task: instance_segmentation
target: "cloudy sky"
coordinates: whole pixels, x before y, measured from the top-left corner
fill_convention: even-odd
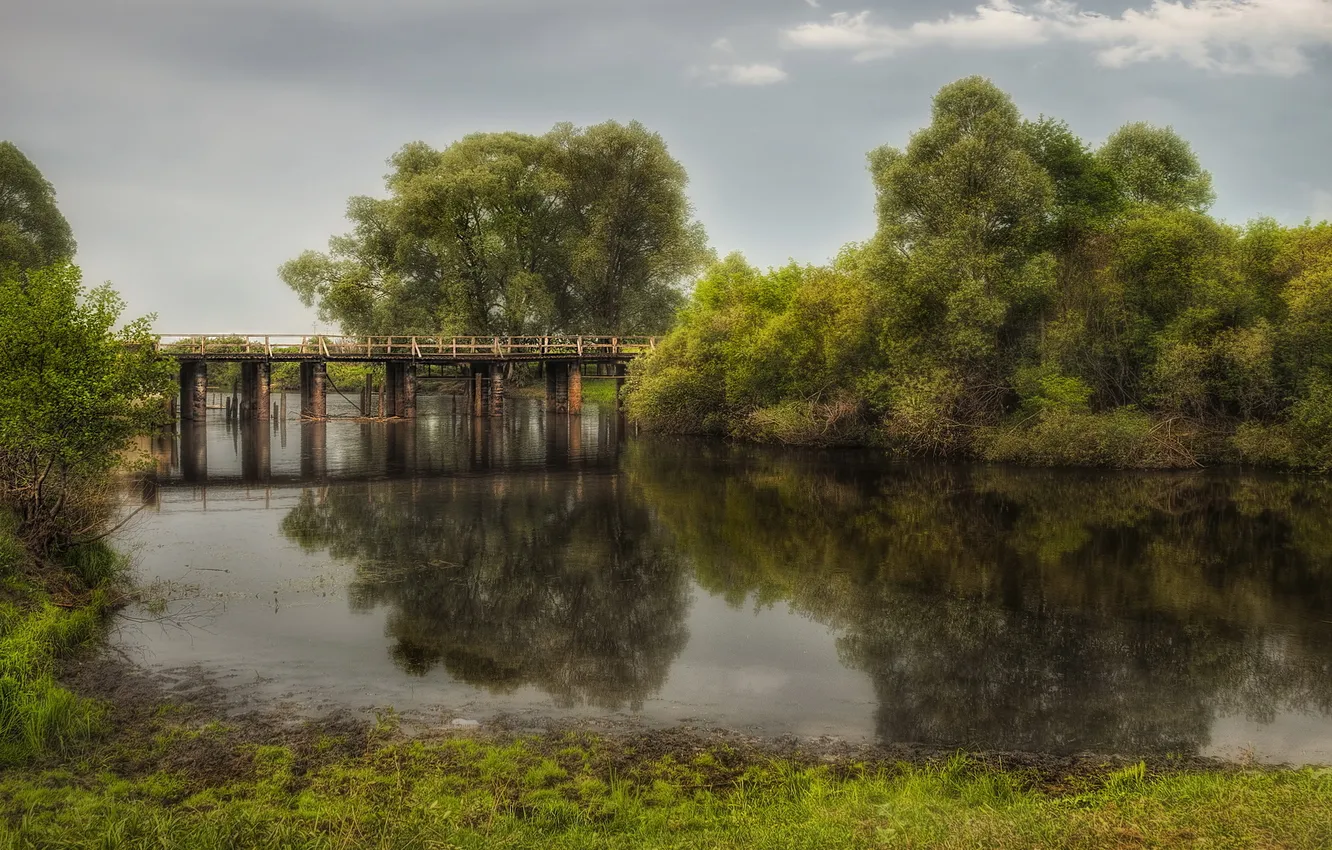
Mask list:
[[[691,175],[691,197],[717,251],[741,250],[755,263],[820,262],[873,229],[872,194],[864,153],[881,144],[902,145],[928,118],[930,96],[944,83],[971,74],[986,75],[1012,94],[1025,115],[1058,115],[1094,145],[1128,120],[1170,124],[1191,141],[1215,179],[1218,215],[1238,223],[1263,213],[1290,223],[1332,216],[1332,0],[1134,0],[1130,2],[925,2],[918,0],[69,0],[0,0],[0,137],[15,142],[52,181],[79,243],[78,259],[90,281],[113,280],[136,313],[157,312],[159,332],[306,332],[316,319],[275,276],[277,264],[345,229],[343,210],[349,195],[381,193],[386,158],[406,141],[421,139],[438,146],[478,129],[542,132],[558,121],[639,120],[662,134]]]

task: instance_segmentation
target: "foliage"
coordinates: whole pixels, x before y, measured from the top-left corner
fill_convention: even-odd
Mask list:
[[[124,303],[109,285],[84,290],[79,269],[68,263],[22,272],[12,270],[0,275],[0,502],[19,519],[19,535],[34,552],[60,551],[97,532],[107,513],[102,491],[107,475],[132,436],[162,419],[165,398],[174,377],[169,365],[155,353],[148,317],[117,327]]]
[[[761,272],[734,255],[705,272],[669,337],[635,371],[628,402],[629,413],[648,428],[786,442],[828,442],[814,409],[836,398],[838,411],[855,411],[854,441],[880,443],[905,454],[962,455],[1045,464],[1182,465],[1233,457],[1321,469],[1332,456],[1332,432],[1325,426],[1320,391],[1332,366],[1332,224],[1286,228],[1267,218],[1237,228],[1208,216],[1212,184],[1187,142],[1169,129],[1129,123],[1094,151],[1055,118],[1023,119],[1007,94],[974,76],[946,86],[935,96],[931,124],[912,135],[905,148],[880,147],[868,156],[877,198],[878,228],[871,242],[849,247],[827,267],[790,267]]]
[[[12,142],[0,141],[0,271],[7,267],[27,270],[49,265],[72,258],[76,248],[70,226],[56,206],[54,189],[30,160]]]
[[[706,238],[685,197],[686,174],[659,137],[639,124],[610,122],[582,129],[562,123],[541,137],[509,132],[472,134],[438,151],[419,141],[407,145],[390,159],[389,198],[354,197],[347,204],[353,232],[330,240],[328,254],[309,251],[281,266],[280,275],[308,305],[318,304],[321,317],[352,333],[457,333],[515,335],[568,332],[641,333],[664,329],[681,298],[679,286],[695,274],[707,257]]]

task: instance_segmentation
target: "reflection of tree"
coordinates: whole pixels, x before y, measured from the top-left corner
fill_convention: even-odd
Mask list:
[[[352,601],[359,606],[391,605],[387,631],[395,639],[394,658],[405,670],[422,674],[438,663],[458,679],[504,692],[529,683],[549,692],[561,706],[588,703],[607,708],[638,705],[660,688],[687,638],[683,621],[688,598],[682,565],[638,497],[630,495],[617,476],[576,472],[523,474],[391,482],[333,487],[321,501],[309,490],[283,522],[283,532],[309,549],[323,549],[358,563]]]
[[[1316,480],[1172,474],[1104,474],[913,465],[886,466],[861,457],[837,461],[747,448],[662,443],[630,447],[628,471],[696,565],[699,582],[734,602],[789,600],[796,608],[843,631],[838,643],[844,663],[868,672],[879,696],[878,728],[883,740],[1007,748],[1192,751],[1205,744],[1215,714],[1239,712],[1261,721],[1286,708],[1332,712],[1332,629],[1332,485]]]

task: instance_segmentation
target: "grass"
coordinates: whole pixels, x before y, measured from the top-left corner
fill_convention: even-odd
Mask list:
[[[22,565],[27,556],[8,530],[0,527],[0,572],[5,578],[5,594],[0,599],[0,768],[26,764],[38,758],[68,752],[90,741],[101,728],[105,708],[60,686],[55,678],[61,659],[100,636],[104,613],[109,609],[109,589],[124,569],[124,559],[105,544],[91,544],[67,553],[58,568],[62,576],[71,579],[83,597],[59,605]],[[66,584],[61,590],[67,595],[71,588]]]
[[[358,754],[336,741],[319,740],[304,747],[249,745],[229,776],[202,779],[188,768],[155,770],[130,779],[92,764],[5,775],[0,781],[0,848],[57,847],[146,848],[515,847],[556,848],[857,847],[1020,848],[1091,847],[1332,847],[1332,778],[1327,770],[1150,775],[1140,766],[1084,778],[1064,789],[1034,786],[1021,775],[959,759],[935,766],[804,765],[775,758],[726,763],[733,753],[725,748],[628,764],[606,755],[616,746],[592,738],[535,739],[500,742],[455,738],[428,742],[370,743]]]

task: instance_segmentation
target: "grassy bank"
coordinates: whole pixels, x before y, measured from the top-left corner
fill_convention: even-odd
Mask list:
[[[459,738],[420,742],[378,740],[378,736],[314,735],[297,744],[233,743],[226,728],[215,725],[163,731],[132,754],[107,752],[57,767],[9,773],[0,779],[0,847],[533,847],[697,848],[702,847],[1324,847],[1332,845],[1332,778],[1327,771],[1188,773],[1153,776],[1138,766],[1047,781],[960,758],[932,766],[853,764],[811,765],[784,759],[744,756],[722,746],[639,758],[629,746],[581,737],[493,741]]]
[[[69,753],[92,740],[103,728],[104,706],[76,695],[55,681],[61,660],[100,637],[103,618],[114,598],[113,586],[124,560],[104,544],[91,544],[66,554],[60,561],[57,582],[41,580],[28,555],[6,527],[0,531],[0,769],[26,764],[40,758]]]

